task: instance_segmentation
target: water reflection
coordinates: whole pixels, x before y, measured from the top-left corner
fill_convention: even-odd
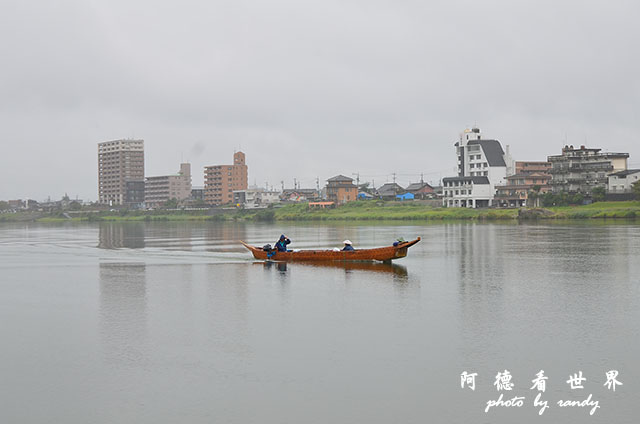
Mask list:
[[[331,268],[344,270],[347,275],[355,271],[365,271],[374,273],[389,274],[406,279],[408,272],[405,266],[397,264],[388,264],[376,262],[350,262],[328,261],[315,261],[310,263],[300,262],[296,262],[295,266],[305,267],[313,270],[314,268],[318,271],[322,271],[322,268]],[[255,262],[263,265],[266,270],[276,269],[280,272],[287,272],[287,262],[280,262],[266,261],[264,262]]]
[[[146,264],[118,263],[101,263],[99,267],[100,313],[101,334],[104,347],[104,353],[108,361],[123,364],[138,364],[145,361],[147,357],[146,341],[147,337],[147,307]]]
[[[143,223],[100,223],[98,234],[98,248],[106,249],[129,248],[135,249],[145,247],[145,229]]]
[[[279,272],[284,273],[287,271],[287,263],[285,262],[277,262],[267,261],[263,263],[264,269],[269,270],[273,268],[277,269]]]

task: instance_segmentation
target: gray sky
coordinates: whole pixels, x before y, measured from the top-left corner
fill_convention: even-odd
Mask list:
[[[177,172],[181,158],[192,163],[195,185],[203,185],[203,166],[230,163],[235,149],[246,152],[250,183],[292,186],[294,176],[307,188],[336,174],[360,173],[363,181],[387,182],[396,171],[400,185],[419,180],[421,172],[427,181],[455,174],[454,144],[463,128],[477,124],[486,136],[510,145],[515,160],[544,160],[548,154],[559,154],[564,143],[631,153],[630,164],[640,169],[640,55],[640,1],[351,1],[347,0],[293,1],[148,1],[94,0],[26,1],[4,0],[0,6],[0,199],[61,197],[65,193],[91,201],[97,198],[97,142],[129,137],[144,138],[147,176]]]

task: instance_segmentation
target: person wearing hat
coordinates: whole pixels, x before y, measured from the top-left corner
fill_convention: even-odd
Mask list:
[[[275,244],[275,249],[278,251],[282,252],[286,252],[287,250],[287,245],[291,243],[290,239],[285,236],[286,235],[281,235],[279,239]]]
[[[350,240],[346,240],[343,242],[345,246],[344,247],[342,250],[343,251],[353,251],[355,250],[352,245],[352,243]]]

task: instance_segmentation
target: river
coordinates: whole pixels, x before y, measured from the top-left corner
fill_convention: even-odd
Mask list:
[[[0,311],[1,423],[386,423],[551,422],[634,423],[638,420],[640,336],[640,226],[632,222],[537,223],[331,224],[152,223],[0,224]],[[356,249],[388,245],[398,238],[423,238],[405,257],[390,265],[315,266],[306,264],[266,264],[255,261],[237,240],[259,245],[274,243],[282,232],[291,238],[293,249],[341,247],[342,239],[352,240]],[[540,398],[549,402],[541,417],[533,402],[538,392],[533,381],[542,369],[548,380]],[[522,406],[496,406],[485,412],[488,402],[524,396]],[[512,390],[497,391],[496,374],[511,376],[499,381],[513,384]],[[460,379],[464,372],[476,373],[474,391]],[[557,401],[589,399],[584,406],[560,407]],[[581,371],[583,388],[571,388],[568,379]],[[621,385],[607,386],[606,372],[614,370]],[[599,403],[593,415],[589,415],[594,401]]]

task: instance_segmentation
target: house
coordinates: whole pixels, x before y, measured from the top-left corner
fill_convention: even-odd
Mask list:
[[[459,207],[478,208],[491,206],[494,196],[494,191],[487,176],[475,176],[473,177],[451,177],[443,178],[443,206],[452,207]]]
[[[561,155],[549,156],[548,160],[552,165],[550,172],[552,176],[551,183],[553,193],[563,192],[591,194],[593,188],[598,187],[606,188],[608,184],[608,175],[627,170],[628,153],[620,153],[602,152],[600,148],[587,148],[583,145],[578,148],[571,146],[564,146]]]
[[[265,208],[271,204],[279,202],[279,192],[272,191],[268,191],[258,188],[252,188],[254,189],[238,190],[233,191],[234,203],[235,205],[240,206],[246,209]]]
[[[386,183],[378,188],[377,191],[379,197],[386,200],[395,200],[398,194],[402,194],[407,191],[396,183]]]
[[[297,202],[316,201],[321,199],[321,197],[316,189],[285,189],[280,195],[280,200],[286,202]]]
[[[607,188],[609,193],[631,193],[633,190],[633,184],[640,180],[640,169],[630,169],[626,170],[613,173],[608,176],[608,181]]]
[[[343,204],[347,202],[356,200],[358,192],[357,186],[353,183],[353,179],[342,175],[338,175],[327,180],[326,192],[327,194],[327,200],[335,202],[337,204]]]
[[[437,196],[433,187],[423,181],[419,182],[410,184],[406,189],[406,191],[414,195],[415,198],[420,199],[433,198]]]
[[[473,207],[484,207],[493,205],[496,186],[505,184],[507,175],[513,173],[514,165],[507,148],[507,153],[503,150],[500,141],[491,139],[483,139],[479,128],[465,129],[458,140],[454,145],[456,149],[458,172],[458,176],[443,179],[443,203],[444,206]],[[444,180],[448,181],[444,185]]]

